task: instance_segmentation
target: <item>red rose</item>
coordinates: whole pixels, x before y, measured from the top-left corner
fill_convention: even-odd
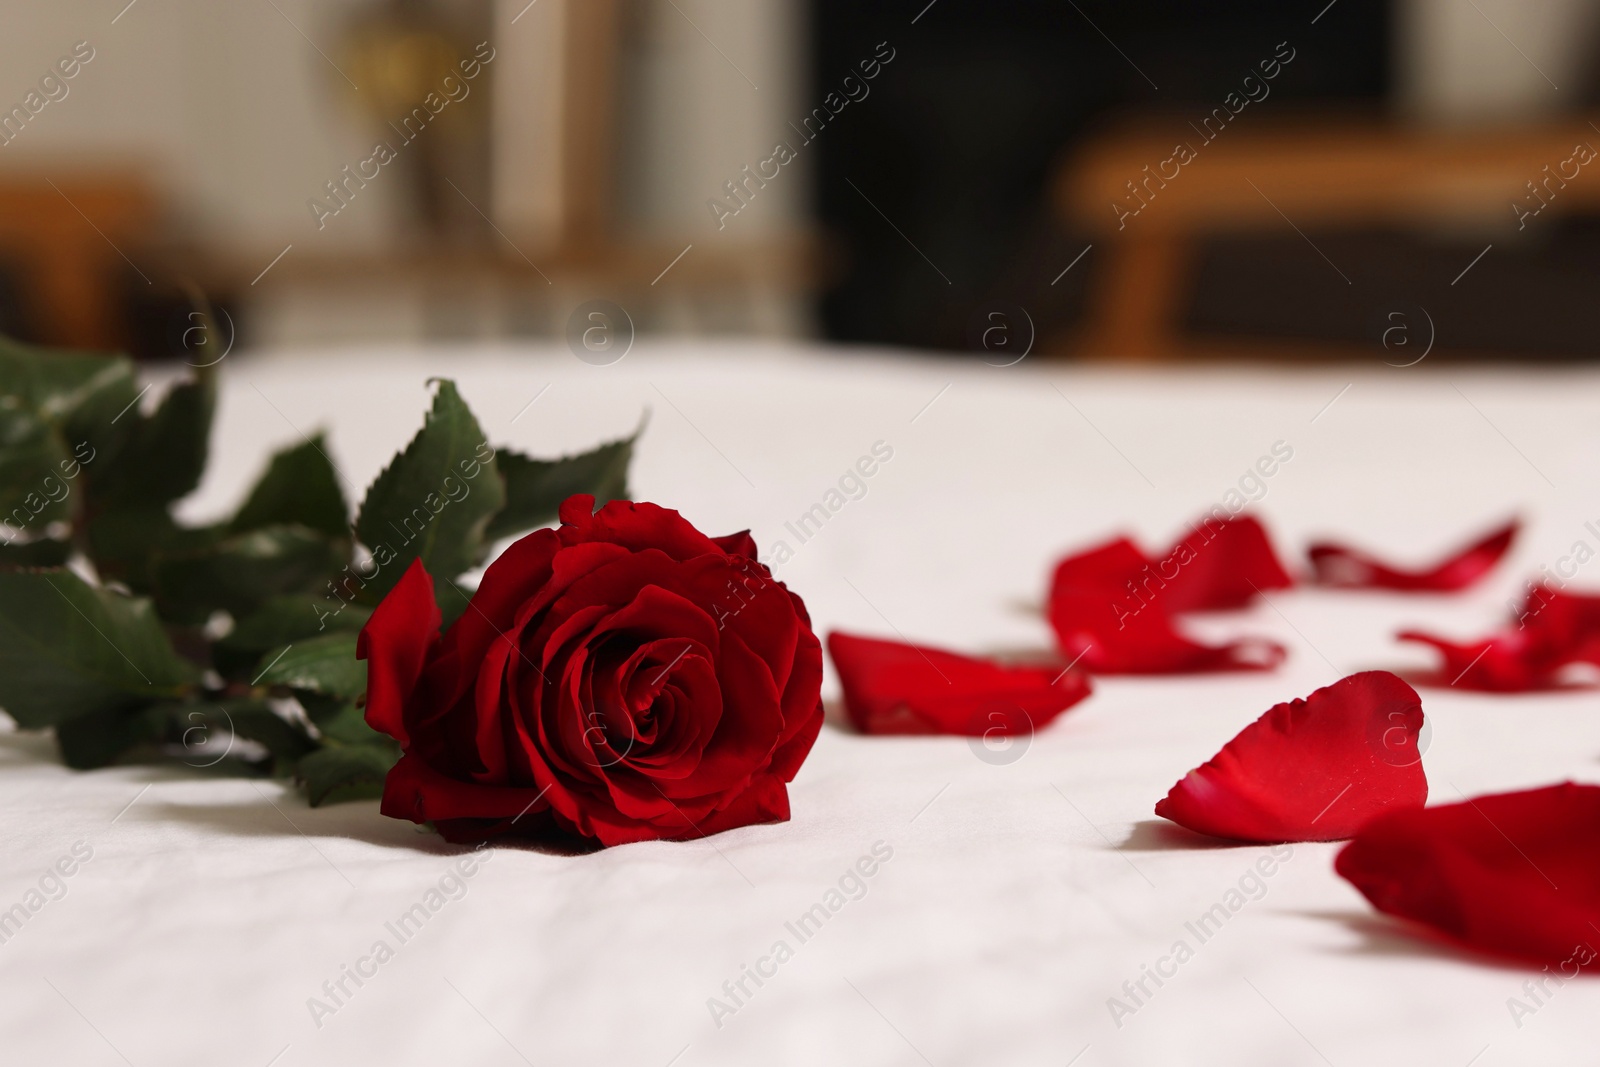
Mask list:
[[[381,811],[391,817],[433,822],[450,841],[480,840],[502,834],[565,831],[609,845],[651,839],[685,839],[790,816],[786,790],[821,730],[822,653],[803,603],[756,560],[756,547],[747,533],[710,539],[671,510],[645,503],[611,502],[595,514],[593,497],[573,496],[560,508],[561,527],[522,537],[488,568],[466,611],[441,636],[430,576],[417,561],[377,609],[361,634],[358,655],[368,660],[367,722],[400,742],[404,755],[386,779]]]

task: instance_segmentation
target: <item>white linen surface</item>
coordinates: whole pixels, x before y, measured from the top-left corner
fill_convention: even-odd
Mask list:
[[[389,928],[467,853],[361,802],[311,810],[286,784],[150,765],[71,773],[41,735],[0,735],[4,849],[0,911],[19,901],[77,841],[93,855],[0,949],[0,1061],[7,1064],[314,1065],[446,1063],[695,1067],[720,1064],[1149,1065],[1590,1064],[1600,988],[1591,978],[1524,991],[1532,974],[1424,940],[1377,913],[1331,869],[1337,845],[1299,845],[1259,883],[1248,877],[1268,848],[1207,846],[1165,831],[1151,808],[1172,784],[1268,707],[1363,668],[1424,665],[1430,657],[1391,638],[1412,623],[1465,638],[1498,625],[1525,578],[1600,540],[1594,465],[1600,431],[1600,374],[1584,371],[1366,367],[1144,371],[758,346],[643,344],[614,367],[587,366],[562,348],[366,350],[233,356],[225,364],[214,465],[188,513],[206,519],[233,507],[269,452],[327,426],[335,463],[361,489],[422,422],[430,374],[456,378],[492,442],[552,455],[625,434],[650,411],[634,472],[635,496],[674,507],[711,534],[752,527],[765,554],[784,540],[795,556],[778,574],[805,598],[818,625],[981,652],[1048,648],[1039,606],[1054,558],[1123,530],[1158,548],[1226,494],[1280,440],[1293,449],[1255,505],[1294,564],[1310,537],[1331,533],[1404,561],[1425,562],[1517,511],[1532,521],[1509,561],[1482,588],[1454,597],[1287,591],[1246,611],[1195,620],[1200,635],[1267,634],[1290,647],[1288,664],[1270,674],[1096,679],[1096,693],[1003,760],[958,738],[872,739],[827,726],[791,791],[794,819],[684,844],[638,844],[575,857],[503,846],[403,945]],[[1429,689],[1427,769],[1434,801],[1600,775],[1600,718],[1592,692],[1508,697]],[[894,456],[804,545],[787,529],[881,440]],[[880,841],[893,855],[805,942],[788,929]],[[395,952],[329,1013],[307,1004],[382,940]],[[1242,883],[1252,898],[1203,944],[1186,927]],[[1182,939],[1194,955],[1136,1001],[1125,991]],[[793,953],[745,997],[724,991],[782,940]],[[1589,563],[1573,587],[1600,586],[1600,564]]]

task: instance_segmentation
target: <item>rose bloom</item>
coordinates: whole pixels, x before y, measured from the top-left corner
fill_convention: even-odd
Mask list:
[[[561,527],[534,532],[514,543],[488,568],[466,611],[441,635],[432,579],[418,560],[378,607],[359,638],[358,655],[368,661],[367,723],[398,741],[404,754],[386,778],[381,811],[391,817],[434,823],[446,839],[471,842],[510,833],[540,836],[563,832],[609,845],[652,839],[685,839],[789,817],[787,789],[821,730],[822,655],[803,603],[759,563],[749,533],[709,538],[673,511],[649,503],[610,502],[596,513],[592,496],[573,496],[560,507]]]

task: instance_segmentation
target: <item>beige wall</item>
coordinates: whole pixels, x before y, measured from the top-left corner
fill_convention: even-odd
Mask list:
[[[72,82],[67,98],[47,105],[18,139],[0,150],[0,168],[50,168],[72,158],[131,160],[147,166],[172,196],[178,226],[242,248],[266,247],[300,238],[333,244],[358,244],[378,239],[389,229],[389,192],[374,182],[369,210],[351,211],[319,233],[305,204],[341,167],[369,154],[372,138],[349,104],[350,86],[283,16],[333,56],[340,16],[352,6],[345,0],[274,0],[282,15],[264,0],[140,0],[122,14],[126,0],[11,0],[0,6],[0,100],[9,109],[76,41],[88,40],[96,56]]]
[[[1595,0],[1402,0],[1398,11],[1399,89],[1403,111],[1420,120],[1457,124],[1505,121],[1546,113],[1572,104],[1583,80],[1592,78],[1591,65],[1596,36],[1600,29],[1600,4]]]

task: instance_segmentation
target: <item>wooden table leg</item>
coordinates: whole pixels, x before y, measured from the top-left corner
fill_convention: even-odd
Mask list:
[[[1089,319],[1073,347],[1078,354],[1100,359],[1129,360],[1169,358],[1180,355],[1183,347],[1178,325],[1187,286],[1187,275],[1192,257],[1190,243],[1179,235],[1162,232],[1140,234],[1132,229],[1108,239],[1101,277],[1092,288]]]

